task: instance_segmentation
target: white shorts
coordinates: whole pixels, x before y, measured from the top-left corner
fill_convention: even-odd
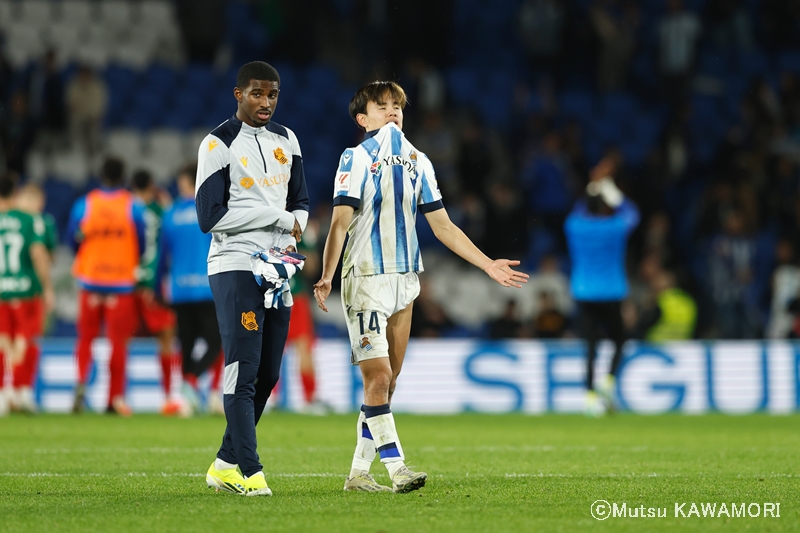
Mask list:
[[[351,364],[355,365],[364,360],[381,357],[388,357],[388,343],[386,333],[386,327],[388,318],[407,307],[415,300],[421,291],[417,272],[381,274],[366,276],[356,276],[351,273],[342,280],[342,299],[351,346]]]

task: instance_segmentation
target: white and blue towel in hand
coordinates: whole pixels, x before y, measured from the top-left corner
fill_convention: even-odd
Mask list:
[[[267,251],[261,250],[252,254],[250,260],[253,273],[258,284],[264,291],[264,308],[271,308],[278,307],[279,303],[287,307],[292,305],[293,301],[288,281],[303,268],[306,257],[300,254],[274,247]]]

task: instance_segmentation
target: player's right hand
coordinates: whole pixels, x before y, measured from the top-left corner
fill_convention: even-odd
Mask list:
[[[319,308],[325,312],[329,311],[325,305],[325,301],[330,294],[332,287],[331,280],[320,279],[317,283],[313,285],[314,289],[314,296]]]
[[[302,230],[299,223],[297,219],[295,218],[294,226],[290,234],[297,242],[300,242],[302,237]]]

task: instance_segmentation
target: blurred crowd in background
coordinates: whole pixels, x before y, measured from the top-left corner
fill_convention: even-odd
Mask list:
[[[174,196],[176,171],[195,156],[201,138],[236,110],[232,93],[237,67],[250,60],[270,61],[282,75],[282,92],[274,120],[296,131],[303,151],[313,215],[307,238],[324,243],[337,161],[342,149],[360,143],[360,134],[346,112],[354,89],[373,79],[395,79],[410,93],[404,128],[409,139],[432,159],[450,217],[491,257],[518,258],[533,280],[511,300],[448,256],[421,219],[418,227],[425,263],[432,266],[415,309],[412,335],[424,337],[558,338],[575,335],[563,222],[575,200],[583,194],[591,168],[605,155],[618,160],[617,184],[639,207],[643,217],[628,249],[632,294],[625,306],[626,323],[634,336],[647,338],[648,319],[669,290],[697,308],[692,338],[785,338],[800,335],[800,262],[800,1],[794,0],[353,0],[260,1],[184,0],[0,0],[0,167],[42,185],[48,195],[46,208],[64,229],[72,200],[96,185],[98,164],[106,154],[125,158],[129,174],[144,167]],[[63,273],[53,334],[68,334],[75,315],[67,249],[56,260]],[[321,335],[342,335],[334,326],[321,325]]]

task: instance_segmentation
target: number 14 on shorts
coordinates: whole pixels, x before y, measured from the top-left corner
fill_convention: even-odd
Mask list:
[[[381,332],[380,323],[378,317],[377,311],[368,311],[369,317],[368,328],[370,331],[374,331],[378,334],[382,333]],[[359,312],[355,314],[359,320],[360,334],[363,335],[365,334],[365,312]]]

